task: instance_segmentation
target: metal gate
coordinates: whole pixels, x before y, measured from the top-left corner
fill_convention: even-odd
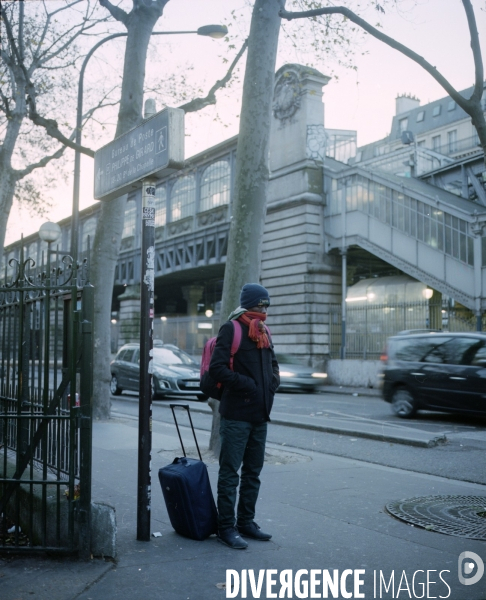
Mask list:
[[[39,266],[21,250],[19,259],[11,259],[5,269],[4,278],[0,287],[0,552],[42,551],[72,553],[87,557],[90,553],[92,398],[92,335],[93,289],[89,283],[89,258],[75,267],[70,257],[61,257],[49,247]],[[57,257],[51,263],[51,254]]]
[[[345,356],[350,359],[378,360],[384,351],[388,337],[395,335],[399,332],[405,330],[438,328],[447,331],[475,331],[477,326],[474,314],[470,311],[461,306],[451,307],[448,302],[432,302],[428,300],[416,302],[403,302],[375,305],[365,302],[360,305],[346,305],[346,337]],[[342,357],[342,304],[330,304],[329,312],[330,357],[338,359]],[[486,316],[483,316],[483,331],[486,325]]]

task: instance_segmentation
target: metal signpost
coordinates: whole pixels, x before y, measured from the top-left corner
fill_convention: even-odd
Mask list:
[[[101,200],[108,200],[121,196],[135,187],[142,187],[141,235],[141,297],[140,352],[139,422],[137,513],[137,540],[150,541],[151,488],[152,408],[152,376],[155,252],[155,194],[157,178],[183,167],[184,157],[184,111],[167,108],[145,121],[139,126],[121,136],[95,153],[95,173],[94,198]]]

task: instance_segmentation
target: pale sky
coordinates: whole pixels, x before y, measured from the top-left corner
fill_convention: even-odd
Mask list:
[[[327,75],[336,74],[340,79],[332,79],[324,89],[325,126],[329,128],[357,130],[359,146],[377,140],[388,134],[395,109],[395,99],[398,94],[407,93],[418,97],[423,104],[445,96],[445,91],[428,74],[406,57],[368,36],[356,49],[355,62],[358,71],[347,70],[330,61],[317,62],[311,54],[300,54],[285,48],[284,36],[282,36],[277,68],[287,62],[310,62],[312,66]],[[401,12],[389,8],[385,16],[373,12],[367,14],[373,24],[380,20],[385,32],[422,55],[435,66],[460,90],[471,86],[474,81],[472,54],[469,43],[467,24],[461,0],[401,0]],[[155,74],[160,76],[165,70],[182,69],[191,62],[195,68],[187,75],[207,92],[216,79],[223,77],[227,68],[221,61],[222,53],[231,61],[236,51],[230,56],[225,43],[193,35],[159,36],[154,41],[146,76],[146,82]],[[173,0],[168,3],[156,29],[162,31],[195,29],[204,24],[228,22],[234,9],[239,21],[230,29],[245,37],[249,29],[250,13],[247,0]],[[189,157],[238,133],[238,123],[240,87],[218,93],[218,108],[209,107],[199,114],[186,116],[185,156]],[[45,220],[58,220],[71,214],[72,179],[66,187],[63,182],[52,195],[56,205],[47,218],[31,218],[25,210],[12,212],[7,229],[6,244],[18,239],[21,231],[26,235],[34,233]],[[92,204],[92,160],[83,156],[82,172],[81,209]],[[473,0],[481,40],[486,40],[486,0]],[[109,41],[103,49],[103,59],[115,70],[121,70],[121,54]],[[106,139],[90,141],[90,146],[95,149],[111,141],[115,132],[106,130]],[[218,112],[227,127],[214,119]],[[298,44],[303,53],[306,44]],[[483,42],[483,54],[486,63],[486,54]]]

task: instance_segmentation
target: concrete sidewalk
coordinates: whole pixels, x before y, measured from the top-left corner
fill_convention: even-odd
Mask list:
[[[136,542],[136,512],[138,425],[134,419],[114,419],[94,424],[93,500],[111,504],[116,507],[118,530],[118,556],[115,563],[98,559],[83,563],[59,559],[21,558],[0,561],[0,600],[109,600],[114,599],[213,600],[227,597],[222,585],[226,580],[226,569],[232,569],[244,579],[244,570],[274,569],[273,579],[277,582],[270,590],[278,596],[267,595],[266,586],[272,574],[267,575],[260,594],[254,594],[247,579],[247,598],[278,597],[280,572],[291,568],[293,577],[301,570],[319,569],[322,581],[322,570],[339,570],[339,577],[346,569],[365,571],[348,576],[337,597],[342,598],[349,590],[354,598],[384,598],[447,597],[453,600],[484,600],[486,596],[486,575],[476,585],[464,586],[458,580],[458,556],[465,551],[474,552],[486,561],[486,543],[442,534],[411,526],[390,516],[383,507],[392,500],[431,495],[475,495],[486,497],[484,486],[398,470],[344,458],[269,446],[267,463],[262,474],[262,486],[256,521],[274,535],[270,542],[250,541],[246,551],[234,551],[218,543],[214,536],[201,543],[186,539],[172,532],[157,478],[157,471],[181,453],[174,425],[154,421],[152,464],[152,512],[151,531],[163,534],[147,542]],[[212,487],[216,489],[217,463],[206,456]],[[209,433],[197,432],[201,448],[207,448]],[[314,596],[309,593],[299,597],[322,597],[322,586],[318,585]],[[353,593],[353,577],[364,583],[356,589],[361,595]]]

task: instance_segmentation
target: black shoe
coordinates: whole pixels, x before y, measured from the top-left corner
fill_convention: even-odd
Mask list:
[[[231,527],[223,530],[219,530],[217,538],[220,542],[228,546],[233,549],[246,549],[248,546],[247,542],[239,535],[238,531],[235,527]]]
[[[249,523],[244,525],[238,525],[238,530],[242,536],[250,538],[261,541],[267,541],[271,539],[272,535],[261,530],[261,528],[253,521]]]

